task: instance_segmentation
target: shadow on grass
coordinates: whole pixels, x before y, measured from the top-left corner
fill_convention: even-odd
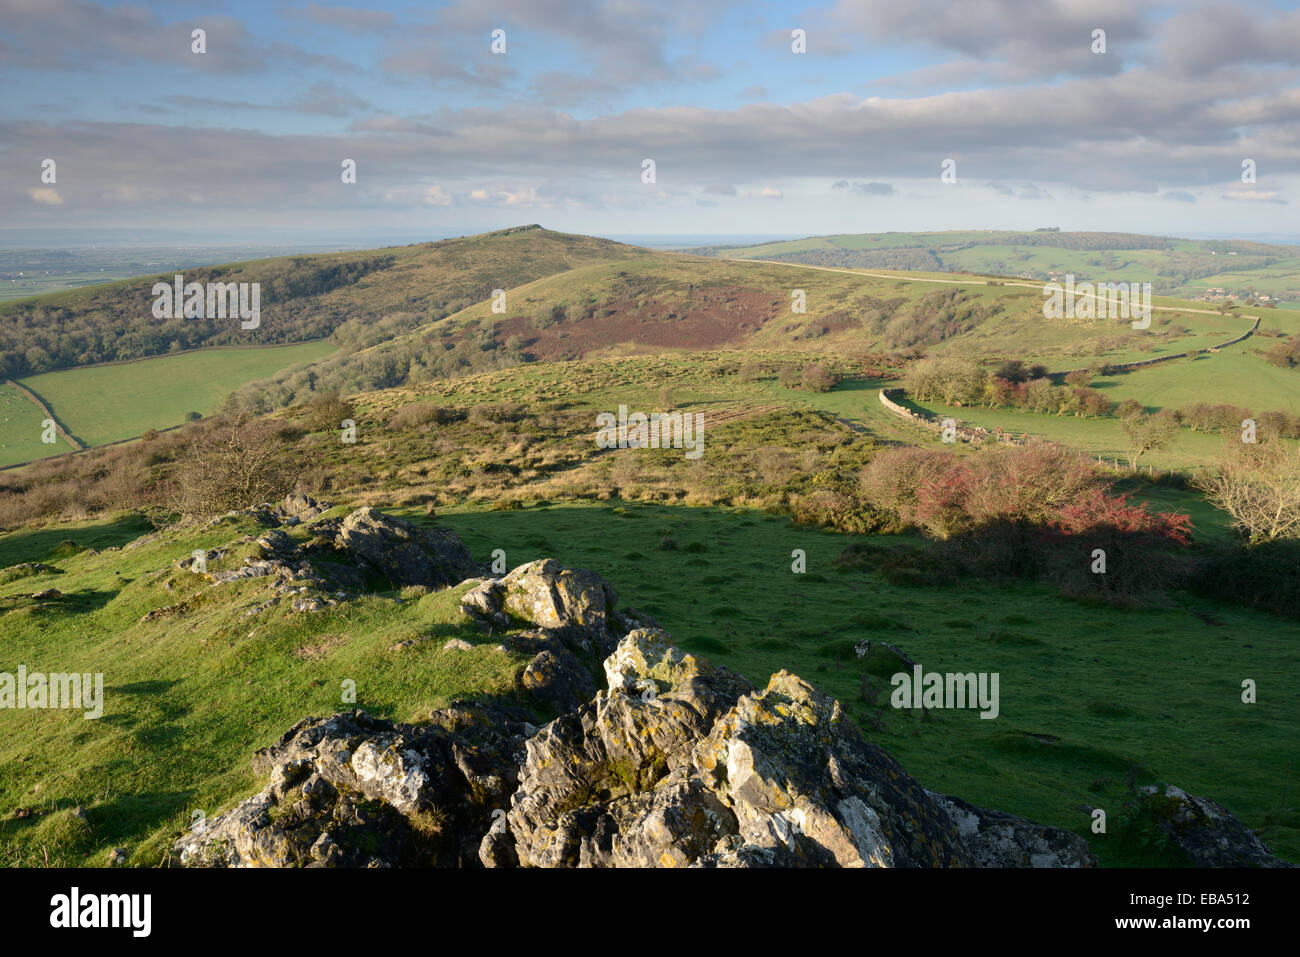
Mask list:
[[[153,530],[153,526],[141,515],[127,514],[110,521],[75,529],[57,525],[0,535],[0,568],[24,562],[45,561],[60,544],[70,539],[81,546],[98,548],[119,547]]]

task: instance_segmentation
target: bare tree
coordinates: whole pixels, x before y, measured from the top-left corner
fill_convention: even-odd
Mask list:
[[[177,462],[167,497],[173,510],[186,518],[198,519],[278,499],[293,490],[299,477],[298,469],[288,456],[288,437],[282,424],[239,413],[218,419],[195,429],[183,455]]]
[[[1231,515],[1234,526],[1254,544],[1269,541],[1300,538],[1300,447],[1278,440],[1256,443],[1233,443],[1222,459],[1216,472],[1198,477],[1195,485],[1204,492],[1211,503]]]

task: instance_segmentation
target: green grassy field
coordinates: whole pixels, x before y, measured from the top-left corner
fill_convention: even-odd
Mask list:
[[[1084,833],[1105,865],[1138,863],[1118,826],[1107,836],[1089,834],[1084,804],[1119,813],[1129,784],[1166,781],[1222,802],[1286,858],[1300,859],[1300,818],[1285,787],[1300,738],[1300,624],[1191,599],[1143,611],[1071,603],[1040,586],[892,587],[870,568],[843,571],[832,561],[850,543],[896,544],[899,539],[840,535],[793,526],[784,518],[746,510],[610,503],[533,506],[510,512],[455,507],[440,514],[480,559],[502,547],[510,567],[545,555],[602,573],[626,605],[654,614],[687,649],[735,668],[757,683],[786,667],[839,698],[867,736],[895,756],[927,787]],[[104,717],[94,722],[70,712],[0,710],[0,861],[17,864],[103,865],[108,848],[126,846],[135,865],[154,865],[197,809],[210,814],[257,789],[247,759],[304,715],[339,711],[341,681],[356,680],[360,705],[382,716],[411,719],[457,695],[501,690],[521,662],[495,651],[456,611],[458,588],[417,598],[381,592],[312,616],[266,613],[251,622],[241,611],[262,596],[255,582],[192,589],[170,562],[252,530],[237,522],[199,533],[168,534],[130,551],[70,554],[58,541],[120,545],[143,530],[132,519],[27,530],[0,538],[0,562],[46,560],[62,571],[0,584],[5,635],[0,670],[103,672],[106,692]],[[975,712],[909,712],[890,709],[887,678],[866,675],[850,648],[861,638],[890,641],[931,669],[999,672],[1002,704],[997,720],[981,720]],[[209,596],[190,612],[161,622],[141,623],[142,614],[193,593]],[[18,597],[51,586],[65,593],[57,611]],[[1260,704],[1244,706],[1238,697],[1243,676],[1260,682]],[[464,637],[479,646],[461,654],[441,650],[448,637]],[[790,571],[794,548],[807,552],[807,574]],[[420,635],[437,639],[396,652],[395,642]],[[38,807],[42,814],[14,821],[18,807]],[[87,811],[85,825],[69,813],[78,804]]]
[[[338,503],[373,504],[422,523],[428,501],[482,561],[500,547],[511,567],[546,555],[603,574],[627,604],[652,614],[688,649],[740,671],[758,684],[785,667],[837,697],[864,731],[927,787],[1084,834],[1104,865],[1163,863],[1132,845],[1122,823],[1131,786],[1164,781],[1222,802],[1284,857],[1300,862],[1300,818],[1290,784],[1300,752],[1300,623],[1174,591],[1137,608],[1081,603],[1038,581],[903,586],[879,574],[880,550],[921,544],[914,536],[847,535],[793,524],[787,515],[823,494],[857,496],[860,470],[886,441],[939,447],[937,436],[887,412],[877,394],[897,381],[865,375],[885,346],[881,315],[923,324],[935,292],[955,291],[998,311],[922,350],[978,358],[1013,357],[1059,369],[1202,349],[1242,333],[1252,321],[1160,296],[1151,331],[1133,333],[1124,322],[1045,322],[1040,289],[930,272],[825,268],[609,249],[537,230],[436,247],[398,250],[395,264],[320,297],[348,310],[370,296],[383,307],[413,304],[402,319],[340,325],[339,341],[252,349],[219,349],[44,374],[24,380],[87,445],[129,438],[214,410],[237,387],[273,392],[306,376],[285,369],[315,360],[325,389],[343,382],[355,405],[356,445],[319,430],[300,406],[276,413],[304,429],[291,447]],[[522,661],[498,651],[458,612],[457,593],[376,592],[315,614],[244,613],[266,595],[256,579],[205,589],[172,562],[255,531],[246,519],[203,530],[167,530],[131,549],[112,550],[151,530],[138,516],[21,527],[0,537],[0,670],[103,672],[108,701],[98,722],[67,712],[0,710],[0,864],[104,865],[109,848],[128,847],[132,865],[155,866],[196,811],[212,814],[258,789],[248,758],[304,716],[345,710],[340,683],[355,679],[362,708],[409,721],[454,697],[506,691]],[[1112,401],[1133,397],[1151,409],[1207,402],[1300,412],[1300,372],[1269,367],[1256,353],[1278,339],[1265,334],[1216,353],[1092,382]],[[851,649],[861,639],[893,642],[931,670],[998,672],[1002,714],[990,722],[972,712],[892,710],[887,675],[867,673]],[[703,460],[595,448],[595,415],[625,405],[637,411],[685,409],[713,415]],[[1089,454],[1124,460],[1127,442],[1118,420],[924,404],[929,413],[1051,439]],[[1234,539],[1227,518],[1192,490],[1119,477],[1113,490],[1193,519],[1191,554]],[[39,444],[39,410],[14,390],[0,390],[1,463],[64,450]],[[1225,438],[1185,430],[1141,464],[1180,471],[1215,463]],[[499,316],[484,301],[508,252],[544,251]],[[1026,247],[1038,269],[1069,253],[1133,275],[1153,252]],[[514,338],[513,366],[451,377],[424,359],[492,354]],[[778,370],[827,363],[847,378],[824,394],[780,385]],[[805,252],[910,247],[914,234],[808,240]],[[977,267],[985,233],[946,233],[922,243]],[[166,437],[153,445],[91,455],[139,455],[143,483],[167,478]],[[1264,332],[1300,333],[1300,312],[1264,310]],[[70,501],[36,515],[75,515],[95,477],[79,476]],[[1108,809],[1111,835],[1092,835],[1085,805]],[[18,578],[3,569],[35,560],[58,570]],[[849,544],[877,549],[866,562],[835,563]],[[1240,703],[1242,679],[1260,683],[1259,705]],[[806,290],[808,313],[790,313],[790,289]],[[144,614],[185,600],[194,604],[149,623]],[[47,490],[37,486],[10,511],[19,516]],[[458,655],[441,647],[452,636],[477,646]],[[793,551],[807,553],[807,573],[791,572]],[[1201,256],[1203,245],[1182,243],[1173,252]],[[62,295],[81,305],[97,298],[79,290]],[[52,587],[64,596],[49,602],[31,596]]]
[[[41,441],[43,415],[38,407],[30,398],[11,386],[0,384],[0,465],[31,460],[49,455],[64,453],[72,449],[61,436],[52,446]]]
[[[1300,822],[1284,785],[1300,749],[1299,624],[1214,606],[1218,628],[1193,616],[1204,604],[1129,612],[1063,601],[1049,589],[1032,585],[941,589],[893,587],[872,571],[842,572],[831,562],[850,541],[887,541],[812,531],[762,513],[653,506],[539,507],[512,513],[453,510],[439,517],[463,536],[476,555],[502,547],[510,565],[554,553],[565,561],[598,570],[613,582],[622,602],[649,611],[691,651],[719,660],[758,681],[785,667],[837,696],[872,740],[896,756],[927,787],[1087,833],[1081,804],[1117,808],[1131,768],[1139,780],[1167,780],[1220,800],[1254,825],[1285,855],[1300,856]],[[931,712],[928,718],[889,709],[887,680],[879,712],[862,698],[863,671],[846,649],[862,638],[893,642],[931,669],[1000,672],[1003,706],[997,721],[968,712]],[[1279,698],[1258,711],[1240,703],[1240,679],[1263,674]],[[1088,835],[1104,864],[1126,860],[1101,837]],[[791,573],[791,552],[806,551],[808,574]],[[665,536],[676,541],[672,551],[660,547]]]
[[[333,353],[335,344],[322,341],[279,347],[244,349],[215,349],[118,364],[93,366],[38,375],[20,381],[44,400],[69,431],[89,446],[138,436],[149,429],[160,429],[182,424],[188,411],[210,414],[231,391],[251,379],[262,378],[287,367],[313,361]],[[6,461],[24,461],[20,455]]]
[[[1256,413],[1280,409],[1295,413],[1300,412],[1300,371],[1272,366],[1245,349],[1243,344],[1214,353],[1202,355],[1193,360],[1178,360],[1118,376],[1097,378],[1092,385],[1116,403],[1131,397],[1151,409],[1182,407],[1202,402],[1225,402],[1245,407]]]

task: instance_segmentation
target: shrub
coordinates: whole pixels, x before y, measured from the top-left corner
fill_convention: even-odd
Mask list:
[[[1189,583],[1191,590],[1197,594],[1236,605],[1244,604],[1292,618],[1300,618],[1300,539],[1284,540],[1278,539],[1247,548],[1236,545],[1219,547],[1213,550]]]
[[[354,406],[341,398],[337,392],[325,392],[306,402],[305,426],[311,431],[315,432],[339,430],[344,420],[354,419],[356,414]]]
[[[1145,407],[1135,399],[1129,398],[1123,400],[1116,406],[1115,411],[1116,416],[1122,419],[1126,419],[1143,414],[1145,411]]]
[[[1300,365],[1300,335],[1276,343],[1263,353],[1263,358],[1269,363],[1282,368],[1292,368]]]
[[[839,382],[839,377],[820,363],[815,363],[806,367],[801,376],[801,384],[804,389],[821,393],[831,391]]]
[[[389,426],[395,429],[417,428],[437,424],[446,424],[456,420],[460,417],[457,411],[428,403],[416,402],[400,407],[389,419]]]
[[[1015,383],[1024,382],[1029,378],[1029,373],[1026,369],[1022,360],[1005,360],[998,365],[994,373],[996,377]]]
[[[1145,506],[1129,506],[1123,497],[1111,497],[1108,484],[1085,459],[1057,447],[1042,443],[1024,447],[999,449],[970,458],[937,451],[909,448],[884,451],[862,471],[862,493],[870,504],[895,517],[898,525],[919,527],[935,538],[948,539],[979,527],[1003,523],[1021,523],[1071,537],[1105,527],[1152,540],[1186,543],[1190,526],[1187,516],[1148,512]]]
[[[167,501],[171,508],[185,517],[200,519],[279,499],[294,489],[300,472],[287,455],[289,435],[283,425],[238,414],[215,420],[208,426],[194,429],[168,489]]]

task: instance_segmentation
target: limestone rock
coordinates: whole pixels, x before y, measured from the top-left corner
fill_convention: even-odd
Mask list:
[[[1192,795],[1172,785],[1148,786],[1140,789],[1139,814],[1150,814],[1164,833],[1168,835],[1196,867],[1288,867],[1293,866],[1274,856],[1263,842],[1224,807],[1209,799]]]
[[[560,712],[577,708],[594,695],[597,689],[592,676],[575,656],[566,649],[561,648],[556,651],[544,650],[536,655],[519,678],[522,690],[534,697],[549,711]]]
[[[502,609],[524,621],[543,628],[567,630],[583,639],[592,640],[603,655],[614,647],[608,628],[616,600],[614,591],[603,578],[590,571],[566,568],[552,558],[527,563],[513,570],[500,581]]]
[[[260,793],[210,820],[200,820],[173,848],[181,864],[207,866],[457,866],[476,859],[480,834],[489,825],[491,802],[501,802],[516,778],[511,757],[517,749],[522,723],[515,712],[458,707],[455,714],[419,727],[378,720],[358,711],[299,722],[275,745],[254,754],[253,769],[271,779]]]
[[[348,514],[338,526],[337,541],[358,559],[388,579],[393,586],[422,585],[438,588],[449,586],[481,572],[481,567],[474,562],[465,546],[451,530],[444,528],[420,528],[402,519],[386,515],[374,508],[365,507]]]
[[[1037,824],[1004,812],[981,809],[954,797],[927,792],[933,801],[946,812],[954,824],[962,854],[973,867],[1027,867],[1074,868],[1092,866],[1093,862],[1086,840],[1066,830]]]
[[[835,701],[786,671],[774,675],[764,689],[682,650],[659,628],[632,628],[603,661],[608,690],[597,693],[573,643],[599,625],[608,637],[608,619],[596,615],[598,583],[586,581],[582,601],[542,596],[528,610],[553,625],[507,637],[512,649],[534,654],[519,680],[539,700],[578,702],[538,729],[520,709],[497,702],[455,702],[416,725],[394,724],[358,711],[299,722],[277,744],[254,755],[253,770],[269,779],[263,791],[200,826],[174,844],[179,863],[227,866],[486,866],[491,867],[1092,866],[1084,838],[925,790],[887,754],[863,738]],[[554,568],[543,566],[518,577],[523,580],[564,580]]]

